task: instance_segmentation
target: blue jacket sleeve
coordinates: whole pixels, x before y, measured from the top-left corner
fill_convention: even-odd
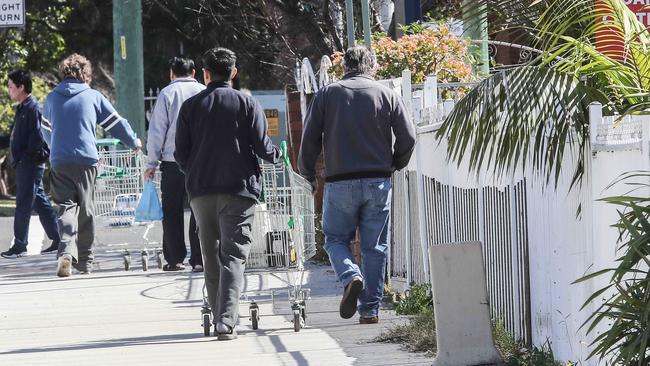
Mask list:
[[[136,136],[127,120],[120,116],[112,105],[103,95],[99,94],[99,105],[97,111],[97,117],[98,125],[113,136],[117,138],[130,148],[136,148]]]
[[[42,135],[46,143],[51,147],[52,128],[51,117],[51,109],[47,99],[46,99],[45,103],[42,109],[41,120],[41,129]]]

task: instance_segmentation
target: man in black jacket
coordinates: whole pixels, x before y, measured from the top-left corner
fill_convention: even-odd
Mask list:
[[[268,125],[261,107],[256,100],[232,88],[231,81],[237,72],[235,65],[236,57],[232,51],[222,48],[208,50],[203,56],[204,76],[207,88],[184,102],[180,110],[177,125],[175,159],[186,176],[186,187],[193,212],[196,216],[203,259],[207,292],[214,319],[215,332],[219,340],[231,340],[237,337],[235,328],[246,260],[250,250],[252,228],[255,205],[261,191],[260,170],[257,157],[276,164],[281,156],[281,150],[273,145],[267,135]]]
[[[29,225],[32,209],[35,209],[47,235],[52,241],[51,246],[41,252],[44,254],[56,252],[60,239],[56,217],[56,213],[44,191],[42,180],[45,168],[44,163],[49,155],[49,150],[43,138],[41,131],[41,114],[36,98],[31,95],[32,85],[31,75],[28,71],[18,70],[9,73],[8,92],[12,100],[19,103],[12,126],[9,141],[13,167],[16,171],[16,207],[14,219],[14,244],[9,250],[1,253],[2,257],[9,258],[15,258],[24,255],[27,251]]]

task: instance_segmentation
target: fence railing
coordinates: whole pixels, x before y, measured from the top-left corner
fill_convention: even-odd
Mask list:
[[[426,250],[431,245],[478,240],[483,243],[488,292],[494,318],[503,318],[506,329],[524,342],[531,342],[530,288],[529,273],[528,229],[525,180],[500,188],[488,186],[472,188],[463,188],[448,184],[426,175],[422,175],[423,196],[418,195],[417,180],[419,175],[414,171],[395,173],[393,181],[393,207],[392,236],[389,268],[391,277],[404,279],[408,284],[429,283],[427,264],[423,256],[423,249],[419,234],[421,224],[426,238]],[[419,201],[424,207],[425,217],[420,217],[417,207]]]

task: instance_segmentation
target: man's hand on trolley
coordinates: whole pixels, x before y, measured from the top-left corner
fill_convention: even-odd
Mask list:
[[[144,173],[144,179],[147,180],[153,180],[156,170],[156,168],[147,168]]]

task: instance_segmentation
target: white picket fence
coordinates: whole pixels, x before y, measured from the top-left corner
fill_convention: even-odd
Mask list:
[[[627,193],[627,187],[619,186],[604,189],[623,173],[636,170],[650,170],[650,116],[626,117],[621,124],[613,117],[603,117],[600,105],[592,105],[590,111],[591,133],[591,154],[585,158],[587,166],[583,185],[569,191],[576,155],[565,153],[562,173],[557,187],[545,185],[543,177],[518,169],[509,177],[497,179],[488,171],[471,173],[466,162],[449,164],[446,157],[447,141],[437,141],[434,135],[444,117],[452,111],[454,101],[439,99],[443,89],[470,86],[465,84],[438,84],[430,77],[424,85],[411,85],[409,73],[405,72],[401,78],[381,82],[401,94],[412,115],[418,131],[416,152],[408,168],[394,175],[392,236],[388,270],[394,284],[426,283],[430,280],[427,251],[431,245],[479,239],[483,244],[488,291],[493,316],[502,318],[508,330],[517,338],[527,343],[538,345],[550,342],[557,359],[580,361],[584,365],[598,365],[597,359],[586,360],[594,334],[587,336],[581,326],[596,306],[580,311],[582,304],[594,291],[605,284],[606,278],[573,285],[575,280],[596,270],[611,267],[615,254],[618,232],[610,226],[619,219],[615,208],[597,200],[603,197]],[[298,65],[297,81],[302,85],[304,108],[307,100],[306,92],[314,92],[328,80],[317,83],[305,61]]]

